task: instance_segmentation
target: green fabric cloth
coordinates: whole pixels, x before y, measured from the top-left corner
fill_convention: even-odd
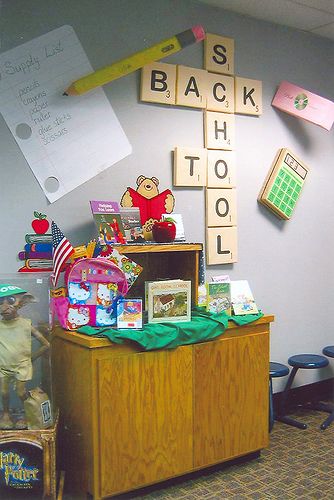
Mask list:
[[[120,344],[130,341],[138,343],[144,350],[165,349],[169,349],[174,348],[180,345],[186,345],[210,340],[215,338],[222,334],[226,329],[228,325],[228,321],[231,320],[240,326],[255,321],[263,316],[262,311],[255,315],[235,316],[230,316],[225,313],[214,314],[207,312],[199,307],[192,309],[191,321],[187,322],[159,323],[151,323],[145,324],[141,330],[137,329],[113,329],[108,327],[100,328],[85,326],[78,329],[79,333],[97,337],[106,337],[111,341],[115,343]]]

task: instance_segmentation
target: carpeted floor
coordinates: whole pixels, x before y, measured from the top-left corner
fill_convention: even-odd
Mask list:
[[[186,480],[179,479],[166,485],[151,487],[143,491],[116,497],[140,500],[167,499],[194,500],[224,499],[229,500],[257,499],[261,500],[270,499],[284,500],[295,499],[303,500],[312,499],[322,499],[334,500],[334,423],[324,431],[320,430],[320,425],[328,413],[300,410],[293,414],[308,425],[308,429],[300,430],[276,421],[271,435],[269,448],[262,451],[260,457],[244,463],[222,467],[208,473],[196,473]]]

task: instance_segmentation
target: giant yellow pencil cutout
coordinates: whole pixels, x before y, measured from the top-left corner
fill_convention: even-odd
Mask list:
[[[201,25],[197,25],[153,46],[136,53],[109,66],[103,68],[87,75],[73,82],[65,91],[63,95],[80,95],[128,74],[135,71],[140,68],[149,63],[160,59],[174,53],[191,44],[205,39],[205,32]]]

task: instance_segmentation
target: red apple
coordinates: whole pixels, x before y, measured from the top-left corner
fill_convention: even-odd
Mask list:
[[[34,214],[35,220],[34,218],[31,224],[31,225],[36,234],[44,234],[48,231],[49,227],[49,223],[47,219],[46,220],[46,215],[35,211]]]
[[[154,241],[159,243],[170,242],[174,240],[175,239],[176,231],[176,226],[174,222],[166,220],[162,221],[156,221],[153,226],[152,228],[152,232]]]

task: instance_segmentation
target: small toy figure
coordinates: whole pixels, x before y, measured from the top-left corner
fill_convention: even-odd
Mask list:
[[[31,319],[20,317],[18,313],[19,309],[30,303],[36,302],[35,298],[24,290],[17,286],[8,284],[4,284],[0,286],[0,314],[2,318],[0,321],[0,382],[3,411],[0,420],[0,429],[24,429],[28,427],[25,418],[20,418],[14,424],[10,411],[10,386],[13,381],[15,389],[18,396],[23,403],[28,396],[26,387],[26,383],[32,379],[32,362],[44,353],[49,347],[49,342],[36,328],[31,325]],[[32,345],[31,347],[32,335],[40,342],[41,346],[32,356]]]

